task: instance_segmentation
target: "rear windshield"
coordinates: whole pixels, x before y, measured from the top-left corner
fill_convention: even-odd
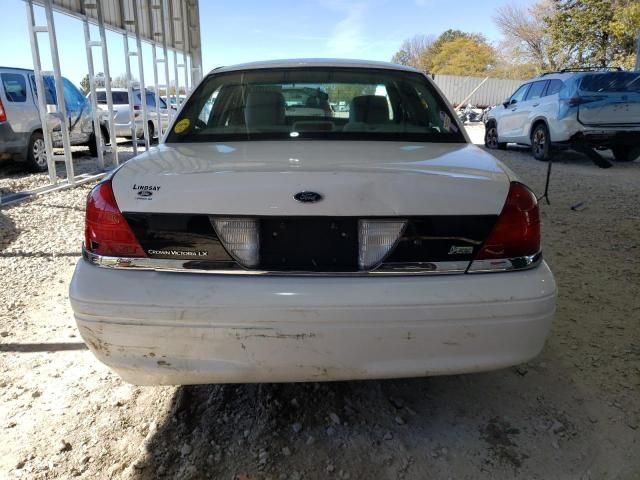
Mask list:
[[[452,116],[448,107],[424,76],[418,73],[378,69],[311,67],[312,68],[274,69],[224,73],[207,77],[191,96],[177,119],[167,138],[167,142],[211,142],[227,140],[294,139],[321,138],[325,139],[388,140],[423,142],[466,142]]]
[[[129,103],[128,98],[128,92],[112,92],[112,100],[114,105],[123,105]],[[96,93],[97,103],[100,104],[107,104],[107,100],[106,91],[99,91]]]
[[[640,92],[640,73],[636,72],[607,72],[609,73],[588,74],[583,77],[580,83],[580,90],[590,92]]]

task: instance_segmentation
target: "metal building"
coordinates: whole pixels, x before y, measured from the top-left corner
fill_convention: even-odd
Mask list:
[[[106,29],[121,34],[125,58],[127,84],[130,110],[134,110],[132,70],[140,76],[137,85],[143,93],[152,86],[155,93],[155,104],[159,105],[160,90],[164,90],[168,97],[170,86],[175,86],[175,105],[180,104],[177,97],[181,88],[187,92],[202,78],[202,63],[198,0],[25,0],[34,67],[34,72],[40,117],[46,147],[49,178],[52,185],[58,184],[55,166],[50,116],[57,115],[61,118],[67,118],[53,11],[71,15],[84,23],[84,38],[78,40],[84,42],[86,49],[93,119],[94,133],[99,146],[97,172],[118,166],[118,150],[114,126],[114,119]],[[103,119],[96,102],[96,75],[93,55],[94,47],[102,50],[102,65],[98,67],[104,74],[107,104],[107,118]],[[62,120],[59,124],[67,175],[62,184],[71,186],[77,182],[73,166],[68,125]],[[42,70],[39,34],[48,34],[53,71],[49,72]],[[144,78],[142,43],[150,43],[152,51],[153,79]],[[54,110],[46,103],[44,76],[53,77],[57,102]],[[144,98],[141,102],[145,144],[145,149],[149,148],[149,112]],[[44,7],[46,21],[44,25],[35,24],[34,6]],[[109,130],[110,148],[105,147],[100,126],[106,122]],[[134,153],[137,153],[136,127],[132,114],[131,124]],[[100,38],[91,38],[91,25],[97,26]],[[105,166],[104,155],[107,150],[111,152],[111,165]],[[135,40],[135,48],[130,48],[129,39]],[[158,125],[161,130],[160,114],[158,109]]]
[[[524,81],[518,80],[478,77],[459,76],[435,74],[431,76],[438,87],[439,87],[447,98],[453,105],[457,105],[470,103],[478,107],[486,107],[501,103],[512,94]]]

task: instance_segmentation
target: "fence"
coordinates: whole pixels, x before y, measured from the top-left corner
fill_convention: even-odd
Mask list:
[[[501,103],[508,97],[522,84],[522,80],[515,80],[479,77],[457,76],[433,74],[431,77],[447,98],[453,105],[457,105],[462,102],[466,104],[469,103],[479,107],[485,107],[495,105]],[[475,88],[479,88],[468,98]]]
[[[120,33],[124,47],[127,85],[130,111],[134,110],[132,70],[139,75],[139,87],[142,92],[146,91],[143,62],[143,42],[152,46],[153,80],[146,83],[154,86],[155,105],[160,105],[159,94],[162,87],[168,98],[170,84],[175,85],[174,104],[179,105],[178,94],[182,86],[188,91],[202,76],[198,0],[25,0],[32,53],[39,111],[46,148],[50,185],[55,186],[61,183],[71,186],[81,179],[75,178],[62,77],[53,12],[57,11],[71,16],[83,22],[90,88],[91,110],[93,118],[93,131],[98,146],[97,172],[103,172],[118,165],[118,146],[116,139],[107,43],[105,29]],[[93,48],[101,48],[107,105],[107,123],[111,147],[106,148],[102,139],[103,113],[97,108]],[[54,153],[50,117],[58,117],[66,168],[66,179],[59,183],[55,162],[59,156]],[[44,76],[54,79],[57,102],[55,112],[51,113],[45,99]],[[145,147],[149,149],[151,140],[149,128],[152,112],[148,112],[148,105],[144,94],[141,100]],[[47,35],[53,71],[42,71],[41,54],[46,52],[40,46],[40,33]],[[33,6],[43,7],[45,15],[44,24],[37,25]],[[134,153],[137,153],[136,123],[133,114],[130,121]],[[105,166],[103,155],[107,151],[112,152],[111,165]],[[158,136],[162,136],[162,121],[157,107],[158,127]],[[91,26],[97,26],[99,39],[92,39]],[[173,58],[173,73],[168,66]],[[137,64],[137,71],[131,64],[132,60]],[[135,47],[130,47],[130,40],[134,40]]]

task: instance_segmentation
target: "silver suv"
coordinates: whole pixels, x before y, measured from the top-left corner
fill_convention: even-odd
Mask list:
[[[598,163],[596,150],[611,149],[616,159],[620,161],[633,161],[640,153],[640,72],[597,70],[563,70],[559,72],[548,73],[522,84],[503,104],[490,110],[486,124],[485,146],[495,149],[505,149],[508,142],[530,146],[534,157],[539,160],[548,160],[552,147],[571,148],[586,153]]]
[[[128,92],[126,88],[115,88],[111,88],[114,117],[115,136],[119,137],[132,138],[131,123],[132,116],[130,109]],[[150,136],[152,139],[159,136],[160,131],[158,120],[158,112],[160,115],[160,123],[163,132],[167,129],[170,117],[168,107],[164,99],[160,98],[160,104],[157,108],[155,95],[152,91],[146,90],[146,101],[148,116],[148,127]],[[143,112],[141,103],[142,93],[138,87],[132,90],[133,96],[133,117],[135,121],[136,133],[136,138],[143,138],[144,134]],[[107,93],[105,88],[96,88],[96,95],[98,109],[107,112]],[[87,94],[89,100],[91,94]]]
[[[30,169],[37,171],[47,170],[47,161],[42,127],[38,109],[34,74],[32,70],[14,68],[0,67],[0,160],[13,159],[25,161]],[[93,127],[91,106],[77,87],[70,81],[63,77],[63,86],[67,116],[65,120],[69,128],[71,145],[88,145],[92,156],[97,156],[97,147]],[[56,115],[49,115],[48,120],[53,139],[54,147],[62,147],[62,139],[60,117]],[[47,105],[50,110],[54,110],[57,102],[53,76],[44,76]],[[104,123],[101,130],[106,143],[108,143],[108,130]]]

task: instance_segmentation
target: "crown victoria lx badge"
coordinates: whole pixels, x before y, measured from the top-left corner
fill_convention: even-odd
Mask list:
[[[294,199],[300,202],[305,203],[315,203],[320,201],[324,198],[322,195],[316,192],[308,191],[302,191],[294,195]]]

